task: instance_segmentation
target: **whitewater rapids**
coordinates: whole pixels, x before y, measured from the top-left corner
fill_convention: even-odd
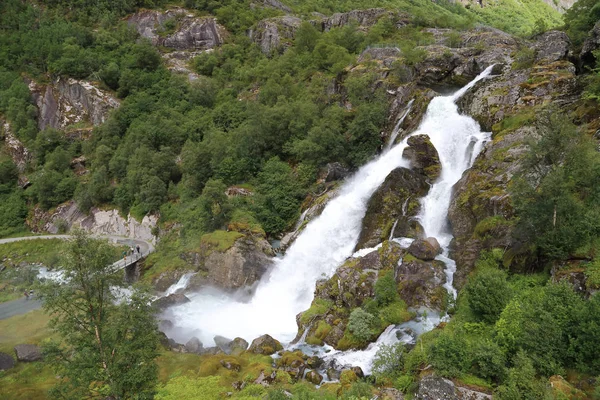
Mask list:
[[[338,196],[329,202],[319,217],[309,223],[282,259],[275,260],[273,271],[259,283],[252,299],[248,302],[240,301],[230,295],[214,289],[207,289],[187,295],[191,301],[168,310],[167,317],[175,323],[175,329],[168,334],[176,340],[184,343],[193,336],[198,337],[207,347],[214,344],[213,336],[220,335],[229,338],[241,337],[249,341],[266,333],[286,344],[297,335],[296,315],[309,308],[312,301],[316,281],[333,275],[336,269],[352,254],[358,239],[369,199],[391,171],[399,167],[409,167],[408,162],[401,157],[406,145],[406,138],[373,161],[360,168],[355,175],[345,182]],[[492,67],[489,67],[469,84],[453,95],[435,97],[430,103],[420,127],[412,135],[427,134],[438,152],[442,166],[441,176],[422,201],[422,210],[418,217],[428,236],[436,237],[445,249],[453,238],[447,227],[447,216],[452,187],[470,166],[490,134],[481,132],[479,125],[472,118],[459,114],[455,101],[478,81],[490,75]],[[387,331],[385,342],[392,331]]]

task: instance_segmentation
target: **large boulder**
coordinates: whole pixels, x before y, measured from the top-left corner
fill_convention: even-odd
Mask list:
[[[174,8],[166,11],[146,10],[134,14],[127,19],[128,24],[134,27],[142,37],[151,41],[154,45],[179,50],[205,50],[214,48],[222,44],[226,33],[225,29],[217,23],[216,19],[211,17],[197,17],[183,8]]]
[[[182,258],[187,261],[201,273],[194,275],[190,280],[189,287],[196,288],[209,285],[231,290],[249,286],[258,281],[271,266],[274,253],[272,247],[262,236],[246,235],[235,232],[227,232],[231,237],[230,247],[224,249],[226,240],[219,241],[205,238],[201,243],[199,250],[182,254]]]
[[[288,373],[293,380],[298,380],[303,378],[306,367],[306,357],[300,350],[295,352],[284,352],[281,357],[276,360],[276,364],[278,368]]]
[[[362,224],[362,228],[355,251],[365,248],[373,247],[389,238],[392,234],[396,237],[416,237],[420,233],[417,223],[412,218],[418,214],[420,206],[419,199],[426,194],[429,188],[424,176],[416,171],[405,168],[397,168],[388,175],[383,183],[372,196],[367,206],[367,210]],[[394,232],[391,231],[395,224]]]
[[[15,361],[13,357],[8,354],[1,352],[0,353],[0,371],[7,370],[13,368],[15,364]]]
[[[100,125],[106,120],[110,111],[118,107],[120,103],[112,94],[99,88],[90,82],[71,78],[58,77],[49,84],[45,86],[40,85],[33,81],[28,82],[33,101],[38,110],[38,126],[40,130],[47,128],[64,129],[72,125],[86,123],[92,126]]]
[[[30,362],[37,361],[42,359],[42,355],[41,350],[38,346],[30,344],[21,344],[14,347],[14,350],[18,361],[25,362]]]
[[[349,174],[350,170],[338,162],[333,163],[328,163],[321,172],[320,176],[320,180],[326,182],[330,182],[340,180],[346,178]]]
[[[427,261],[434,260],[437,255],[441,253],[442,250],[436,238],[432,237],[427,238],[414,240],[408,248],[408,252],[415,257],[419,259]]]
[[[269,355],[273,354],[278,351],[284,349],[280,342],[270,336],[271,335],[266,334],[253,340],[248,350],[249,352],[258,354]]]
[[[204,350],[202,342],[196,337],[192,337],[185,345],[185,348],[186,352],[190,353],[199,354],[203,353]]]
[[[237,355],[238,355],[247,350],[249,346],[248,342],[242,338],[238,337],[236,338],[230,342],[229,346],[230,350],[230,354]]]
[[[431,142],[428,135],[423,134],[411,136],[406,140],[408,145],[403,152],[403,157],[409,160],[412,168],[417,171],[423,174],[428,178],[429,182],[433,182],[440,176],[441,170],[441,165],[438,153],[434,146]]]

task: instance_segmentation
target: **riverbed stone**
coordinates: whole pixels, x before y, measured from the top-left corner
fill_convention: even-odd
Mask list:
[[[426,176],[429,182],[435,181],[441,175],[441,165],[438,153],[434,146],[431,142],[429,136],[425,134],[410,136],[407,140],[408,145],[403,152],[403,157],[409,160],[412,168]]]
[[[162,297],[156,300],[152,304],[156,309],[161,311],[167,308],[177,305],[184,304],[190,302],[188,297],[180,293],[175,293],[168,296]]]

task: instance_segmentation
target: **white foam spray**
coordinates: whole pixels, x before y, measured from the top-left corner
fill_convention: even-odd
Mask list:
[[[392,170],[401,166],[407,167],[407,161],[402,159],[402,153],[406,146],[406,139],[363,167],[352,178],[346,181],[339,195],[329,203],[319,217],[310,222],[282,259],[277,260],[273,272],[264,280],[260,282],[252,299],[245,303],[236,300],[227,294],[211,289],[188,295],[190,302],[171,308],[167,317],[173,320],[177,328],[173,338],[184,342],[192,336],[197,336],[206,345],[212,345],[215,334],[231,338],[241,337],[249,341],[263,334],[267,333],[283,342],[290,342],[297,334],[296,315],[310,306],[316,281],[331,276],[342,262],[351,255],[359,235],[368,200]],[[431,101],[421,126],[414,134],[428,134],[439,153],[442,166],[442,174],[423,201],[422,213],[419,217],[427,235],[436,237],[445,248],[450,243],[451,235],[445,227],[452,186],[469,166],[474,156],[467,156],[467,149],[472,140],[476,142],[473,153],[480,149],[487,137],[473,119],[459,114],[455,101],[479,80],[489,75],[491,71],[491,66],[468,85],[452,96],[436,97]]]

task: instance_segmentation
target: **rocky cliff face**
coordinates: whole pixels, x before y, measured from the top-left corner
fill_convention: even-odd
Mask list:
[[[180,8],[175,8],[163,12],[151,10],[138,12],[127,19],[128,23],[135,28],[142,37],[148,39],[155,45],[177,50],[205,50],[214,48],[222,44],[226,33],[225,29],[217,23],[215,18],[208,17],[204,18],[197,17],[187,10]]]
[[[218,24],[215,18],[209,17],[198,17],[188,10],[181,8],[175,8],[165,11],[146,10],[133,14],[127,20],[129,25],[135,28],[142,37],[150,40],[152,44],[160,48],[170,49],[162,53],[168,68],[174,72],[186,75],[189,81],[197,80],[198,76],[189,68],[188,64],[191,59],[204,51],[209,51],[223,44],[227,34],[225,28]]]
[[[153,215],[148,215],[143,218],[141,222],[138,221],[130,215],[125,218],[121,216],[117,210],[102,210],[93,208],[88,215],[80,211],[77,205],[73,200],[57,207],[53,212],[45,212],[40,209],[35,209],[31,218],[27,221],[29,226],[33,232],[46,232],[54,234],[69,230],[73,228],[80,228],[92,234],[105,235],[112,235],[144,240],[152,243],[156,243],[156,238],[153,233],[156,228],[158,217]]]
[[[282,16],[259,21],[256,26],[256,28],[249,32],[249,36],[261,49],[262,53],[269,55],[275,52],[283,52],[292,42],[298,29],[302,23],[302,19],[292,16]]]
[[[220,250],[212,243],[201,243],[199,251],[189,252],[181,255],[198,273],[192,277],[189,288],[199,288],[205,286],[215,286],[223,289],[232,290],[249,287],[261,279],[271,266],[272,262],[271,258],[274,254],[273,250],[268,242],[261,236],[240,234],[239,238],[227,250]]]
[[[13,162],[16,166],[20,174],[23,174],[28,163],[31,159],[31,154],[27,148],[23,144],[14,134],[9,123],[1,119],[0,120],[0,138],[4,141],[6,150]]]
[[[119,107],[119,101],[109,93],[100,89],[90,82],[59,77],[50,84],[44,87],[32,81],[28,82],[32,98],[38,109],[38,126],[41,131],[46,128],[63,129],[76,124],[86,127],[99,125],[105,121],[110,110]]]
[[[567,59],[569,42],[563,32],[550,31],[523,45],[533,50],[525,62],[521,59],[518,64],[512,63],[506,64],[496,76],[480,82],[459,101],[459,107],[480,122],[483,128],[492,131],[492,141],[487,144],[473,166],[454,187],[454,193],[449,212],[449,217],[455,237],[455,257],[458,269],[455,281],[459,287],[463,284],[481,250],[497,247],[509,249],[505,256],[505,264],[518,263],[510,249],[513,223],[513,212],[509,189],[509,185],[527,148],[528,141],[536,138],[535,115],[539,107],[552,103],[564,108],[574,103],[578,98],[578,92],[575,66]]]

